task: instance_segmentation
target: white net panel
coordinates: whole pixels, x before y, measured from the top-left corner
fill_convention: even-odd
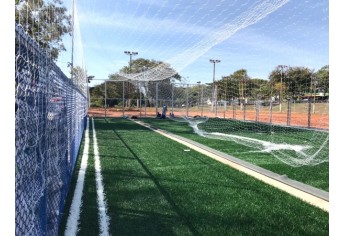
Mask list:
[[[328,43],[328,1],[320,1],[316,3],[309,1],[276,0],[258,1],[160,1],[150,0],[136,1],[128,0],[124,2],[104,3],[107,9],[98,7],[96,2],[80,3],[83,10],[81,22],[89,27],[94,33],[89,39],[93,46],[89,50],[102,55],[102,73],[113,81],[103,81],[91,90],[91,110],[95,115],[110,116],[134,116],[141,117],[162,115],[167,107],[166,116],[175,120],[188,122],[194,129],[196,133],[212,138],[223,139],[240,143],[253,148],[259,152],[271,152],[280,160],[292,166],[314,165],[328,161],[329,94]],[[153,65],[142,59],[162,61],[157,65]]]

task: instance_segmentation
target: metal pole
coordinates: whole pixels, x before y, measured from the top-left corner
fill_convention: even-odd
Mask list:
[[[280,88],[279,102],[280,106],[280,112],[282,112],[282,108],[283,94],[282,90],[283,88],[283,78],[284,68],[288,68],[287,67],[286,65],[279,65],[277,66],[281,69],[280,74],[280,85],[281,83]]]
[[[107,101],[107,86],[106,88],[107,81],[105,81],[105,94],[104,109],[104,116],[107,117],[106,113]]]
[[[156,82],[156,116],[158,112],[158,82]]]
[[[269,107],[270,111],[270,117],[269,115],[270,119],[269,121],[271,125],[272,123],[272,115],[273,103],[274,102],[270,101],[270,109]]]
[[[188,89],[188,85],[187,83],[186,92],[186,116],[188,117],[189,104]]]
[[[255,101],[255,121],[258,122],[259,120],[259,101]]]
[[[244,100],[243,101],[243,120],[246,120],[246,104]]]
[[[289,126],[290,125],[291,115],[291,101],[289,98],[288,100],[287,115],[287,125]]]
[[[217,104],[217,84],[215,87],[215,110],[216,108],[215,114],[216,118],[218,116],[217,111],[218,113],[217,107],[218,109]]]
[[[139,106],[140,118],[141,116],[141,81],[139,84],[139,89],[138,87],[139,91]]]
[[[236,111],[234,110],[236,109],[235,105],[236,107],[235,100],[232,101],[233,111],[233,119],[236,119]]]
[[[201,87],[201,116],[203,116],[203,87]]]
[[[122,96],[123,104],[122,109],[123,117],[124,117],[125,103],[125,83],[123,79],[122,83],[123,81],[122,86],[123,84]]]
[[[174,114],[174,83],[172,83],[172,99],[171,103],[172,105],[171,104],[172,108],[172,114]]]
[[[212,87],[213,91],[213,95],[211,109],[212,113],[214,110],[214,105],[216,93],[215,88],[215,64],[221,62],[220,60],[216,59],[210,59],[210,62],[213,63],[213,89]]]
[[[311,100],[309,97],[308,102],[308,128],[312,127],[311,126]]]

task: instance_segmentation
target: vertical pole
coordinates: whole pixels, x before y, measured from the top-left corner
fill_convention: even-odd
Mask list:
[[[217,93],[218,95],[217,88],[217,84],[215,87],[215,110],[216,108],[215,116],[217,117],[218,116],[217,111],[218,113],[217,107],[218,109],[217,104]]]
[[[122,99],[123,103],[122,108],[123,117],[124,117],[125,103],[125,82],[123,79],[122,84],[123,88],[122,93]]]
[[[255,121],[258,122],[259,120],[259,101],[255,101],[255,115],[256,113],[255,117]]]
[[[104,109],[104,116],[107,117],[106,111],[107,109],[107,85],[106,87],[107,81],[105,81],[105,94]]]
[[[226,114],[227,104],[225,103],[227,103],[225,99],[224,104],[224,120],[226,118]]]
[[[215,100],[216,94],[215,88],[216,90],[215,83],[215,62],[213,62],[213,95],[212,108],[212,112],[214,111],[214,107],[215,103],[214,105],[216,98]]]
[[[236,103],[235,105],[235,101],[233,98],[232,102],[233,112],[233,119],[237,118],[236,117],[235,108]]]
[[[141,106],[142,108],[141,103],[142,105],[141,96],[141,82],[140,82],[138,87],[139,91],[139,106],[140,118],[141,116]]]
[[[244,100],[243,101],[243,120],[246,120],[246,104]]]
[[[188,117],[189,104],[188,89],[188,85],[187,83],[186,92],[186,116]]]
[[[288,100],[287,115],[287,126],[290,126],[291,114],[291,101],[289,98]]]
[[[269,123],[272,124],[272,117],[273,103],[271,99],[270,103],[269,112],[270,110],[269,118],[270,116]]]
[[[172,105],[171,104],[172,110],[172,114],[174,114],[174,83],[172,83],[172,99],[171,103]]]
[[[312,127],[311,126],[311,100],[309,97],[308,102],[308,128]]]
[[[203,116],[203,87],[201,87],[201,116]]]
[[[156,82],[156,115],[158,111],[158,82]]]

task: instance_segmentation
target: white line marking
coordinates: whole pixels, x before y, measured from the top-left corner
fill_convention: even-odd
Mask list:
[[[96,183],[97,194],[97,198],[99,213],[100,235],[109,235],[109,218],[107,214],[107,205],[105,197],[103,182],[101,171],[100,157],[99,156],[97,140],[95,128],[94,123],[94,119],[92,118],[93,137],[94,153],[95,161]]]
[[[77,181],[76,187],[75,189],[73,198],[67,223],[65,231],[65,235],[67,236],[76,235],[78,231],[78,223],[80,216],[80,210],[81,208],[83,191],[85,175],[87,167],[89,150],[89,120],[87,117],[87,124],[85,134],[85,142],[84,146],[82,159]]]

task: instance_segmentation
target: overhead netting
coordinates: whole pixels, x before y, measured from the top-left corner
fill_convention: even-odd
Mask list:
[[[123,2],[103,3],[100,8],[97,1],[80,2],[81,21],[91,46],[88,50],[102,65],[102,71],[108,79],[100,77],[91,90],[91,110],[94,115],[109,116],[166,117],[191,125],[195,132],[206,137],[227,140],[243,144],[254,149],[254,152],[269,152],[286,164],[296,167],[306,165],[316,165],[328,161],[329,95],[328,40],[328,1],[302,1],[284,0],[242,1],[157,1],[153,0],[137,1],[128,0]]]

